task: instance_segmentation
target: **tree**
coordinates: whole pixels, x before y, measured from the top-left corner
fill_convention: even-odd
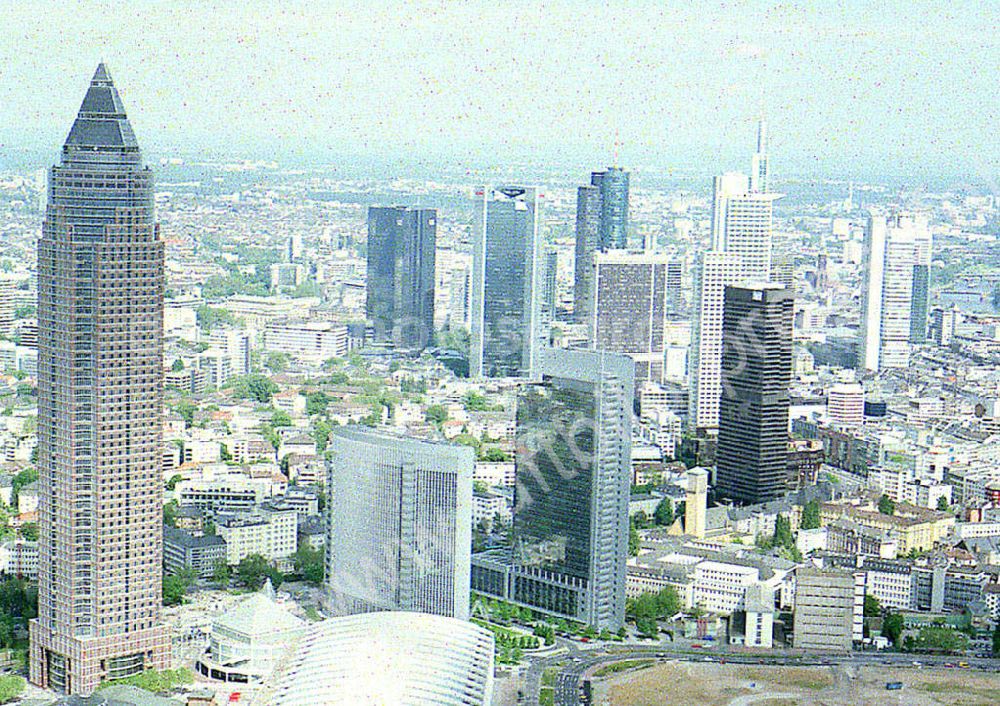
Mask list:
[[[12,481],[11,502],[11,507],[16,509],[18,502],[18,497],[21,489],[30,484],[38,481],[38,470],[32,467],[24,469],[15,476]]]
[[[804,506],[802,512],[802,516],[800,524],[800,529],[818,529],[821,525],[820,508],[820,504],[818,500],[810,500]]]
[[[0,677],[0,704],[5,704],[15,701],[21,694],[25,687],[25,681],[22,677],[14,675],[4,675]]]
[[[290,354],[283,352],[272,352],[267,355],[265,363],[266,367],[276,374],[279,374],[287,370],[291,361],[291,357]]]
[[[508,454],[498,447],[489,447],[482,455],[482,460],[489,462],[504,462],[509,460]]]
[[[671,498],[663,498],[658,504],[654,512],[653,518],[656,525],[661,526],[669,526],[673,524],[674,518],[673,504]]]
[[[270,422],[272,428],[287,427],[292,426],[292,421],[290,415],[285,411],[278,409],[273,412]]]
[[[37,542],[39,534],[37,523],[25,523],[21,528],[21,535],[26,541]]]
[[[321,453],[326,449],[332,429],[329,423],[323,419],[318,419],[314,425],[313,436],[316,444],[317,452]]]
[[[215,536],[217,533],[216,525],[211,519],[207,519],[203,521],[202,531],[205,536]]]
[[[211,307],[206,305],[198,306],[196,314],[198,325],[206,332],[210,332],[215,326],[226,324],[231,325],[235,325],[239,323],[239,319],[225,309]]]
[[[166,483],[166,489],[169,491],[174,491],[176,487],[179,482],[183,481],[183,477],[179,474],[174,474]]]
[[[175,500],[171,500],[164,505],[163,510],[163,521],[165,525],[172,527],[176,527],[176,516],[178,508],[178,502]]]
[[[436,424],[441,424],[448,419],[448,413],[446,408],[441,405],[430,405],[425,412],[425,417],[426,421]]]
[[[182,577],[177,574],[165,574],[163,577],[163,605],[179,605],[184,602],[184,594],[187,593],[188,585],[187,581]]]
[[[184,420],[186,428],[190,428],[193,424],[194,420],[194,416],[197,410],[197,406],[189,400],[183,399],[174,404],[173,410]]]
[[[781,547],[795,547],[795,541],[791,531],[790,520],[783,515],[778,514],[776,518],[773,539],[773,545]]]
[[[319,549],[313,549],[307,543],[302,543],[293,557],[295,572],[301,576],[305,581],[318,585],[322,583],[325,575],[324,558],[324,552]]]
[[[279,390],[278,386],[265,376],[256,373],[245,376],[233,378],[226,383],[225,387],[233,389],[236,396],[242,399],[253,399],[262,404],[270,402],[273,394]]]
[[[629,556],[637,556],[641,546],[641,542],[638,533],[634,524],[630,523],[629,537],[628,542],[628,550]]]
[[[486,396],[471,390],[465,395],[464,402],[464,406],[467,411],[485,411],[489,409],[489,404]]]
[[[946,512],[950,510],[949,505],[947,499],[943,496],[939,496],[937,500],[937,510],[939,511]]]
[[[864,617],[878,617],[881,613],[881,605],[878,599],[874,595],[866,594],[864,598],[863,613]]]
[[[312,416],[325,413],[331,399],[327,394],[321,391],[316,391],[306,394],[306,412],[308,416]]]
[[[1000,657],[1000,621],[998,621],[994,628],[992,639],[992,653],[994,657]]]
[[[947,627],[927,626],[920,629],[915,640],[912,644],[912,650],[925,650],[937,652],[960,653],[967,649],[969,641],[968,636],[956,630]]]
[[[888,613],[883,620],[881,635],[889,639],[895,646],[899,647],[899,639],[904,629],[904,620],[902,615],[898,613]]]
[[[644,510],[638,510],[634,515],[632,519],[635,527],[638,529],[647,529],[650,525],[649,519]]]
[[[883,514],[888,515],[894,515],[896,508],[896,503],[888,495],[882,494],[878,501],[878,511]]]
[[[17,617],[27,620],[37,617],[38,590],[37,585],[21,578],[15,577],[6,577],[0,581],[0,616]]]
[[[259,554],[251,554],[241,560],[236,570],[237,578],[242,585],[253,590],[259,589],[267,578],[271,579],[272,585],[276,588],[281,584],[283,577],[268,561],[265,557]]]
[[[215,585],[220,588],[229,586],[232,575],[231,569],[224,559],[219,559],[214,563],[211,581]]]
[[[184,362],[179,357],[173,361],[171,368],[173,372],[182,372],[185,368]]]

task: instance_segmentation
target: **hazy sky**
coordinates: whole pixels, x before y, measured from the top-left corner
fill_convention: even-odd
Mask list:
[[[370,0],[347,2],[34,2],[0,2],[0,148],[58,148],[66,135],[97,61],[106,59],[141,142],[152,155],[208,149],[238,156],[270,153],[328,159],[351,154],[405,154],[420,158],[557,160],[564,155],[602,165],[611,161],[618,135],[621,163],[714,171],[747,167],[756,116],[764,110],[770,122],[774,168],[803,173],[850,175],[856,170],[959,172],[990,181],[1000,160],[1000,49],[998,7],[992,0],[937,2],[623,2],[381,2]]]

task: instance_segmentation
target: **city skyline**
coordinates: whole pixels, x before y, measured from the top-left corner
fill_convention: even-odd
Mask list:
[[[438,3],[284,8],[258,2],[223,12],[195,5],[143,6],[110,23],[99,5],[67,10],[28,3],[0,10],[0,21],[25,31],[0,43],[0,57],[8,68],[0,79],[0,153],[42,148],[62,138],[58,117],[67,110],[68,77],[103,58],[135,69],[122,89],[140,117],[135,128],[153,152],[166,156],[179,151],[255,158],[269,155],[293,161],[382,156],[455,159],[462,163],[563,158],[682,170],[711,161],[723,167],[736,163],[740,149],[730,132],[743,125],[749,134],[760,113],[781,128],[770,141],[768,152],[783,174],[908,174],[917,179],[942,171],[989,182],[996,170],[998,147],[992,110],[997,88],[982,70],[998,52],[994,33],[986,33],[982,13],[969,6],[943,18],[929,7],[897,6],[875,11],[853,6],[825,11],[780,4],[741,8],[689,6],[667,10],[652,3],[619,3],[581,16],[570,4],[530,5],[515,12],[473,2],[460,8]],[[505,29],[506,42],[494,42],[476,29],[490,25]],[[947,54],[944,62],[916,51],[914,47],[932,43]],[[193,29],[186,40],[171,31],[181,17]],[[603,39],[608,28],[628,41],[609,47]],[[75,42],[58,41],[72,26]],[[394,97],[386,101],[382,86],[394,86]],[[597,112],[575,110],[582,99]],[[222,129],[215,115],[231,116]],[[46,55],[44,68],[30,58]]]

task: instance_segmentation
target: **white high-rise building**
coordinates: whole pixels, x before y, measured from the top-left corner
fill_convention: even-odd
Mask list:
[[[926,220],[900,215],[887,216],[873,214],[869,218],[865,236],[863,261],[866,265],[862,286],[862,316],[859,336],[858,369],[875,371],[893,368],[905,368],[909,361],[915,267],[925,260],[930,250],[930,236]]]
[[[689,427],[696,429],[717,429],[721,389],[722,322],[725,286],[737,283],[741,272],[741,261],[739,257],[727,252],[710,251],[702,254],[696,270],[695,287],[695,318],[692,329],[690,368]]]
[[[831,423],[842,427],[854,428],[862,426],[864,421],[864,391],[861,385],[856,383],[839,383],[831,387],[828,392],[827,412]]]
[[[688,426],[694,429],[713,430],[717,428],[721,382],[722,320],[724,286],[772,281],[773,229],[773,204],[781,195],[767,192],[768,170],[766,151],[766,128],[763,121],[759,124],[757,150],[752,162],[752,175],[728,173],[715,177],[713,186],[712,251],[703,254],[696,268],[694,313],[690,362],[690,389]]]
[[[781,195],[752,191],[752,184],[756,181],[743,174],[727,173],[714,179],[713,199],[712,236],[713,249],[733,253],[741,256],[743,260],[742,276],[747,280],[763,282],[771,280],[773,213],[773,203]]]

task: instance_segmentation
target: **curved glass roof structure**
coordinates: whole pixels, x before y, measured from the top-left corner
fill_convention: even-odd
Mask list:
[[[313,626],[298,645],[278,679],[274,694],[266,701],[274,706],[399,705],[438,704],[444,706],[486,706],[492,700],[494,647],[492,633],[474,624],[448,617],[412,612],[378,612],[330,619]]]

